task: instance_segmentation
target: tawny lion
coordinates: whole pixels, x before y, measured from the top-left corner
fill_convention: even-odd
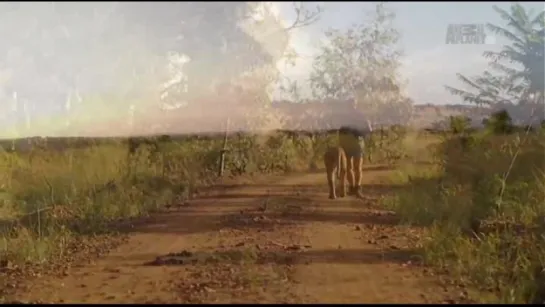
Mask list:
[[[339,146],[329,148],[324,155],[324,160],[329,190],[329,199],[336,199],[337,196],[336,193],[335,174],[339,180],[340,186],[339,196],[342,197],[346,196],[346,189],[347,161],[346,155],[344,149]]]

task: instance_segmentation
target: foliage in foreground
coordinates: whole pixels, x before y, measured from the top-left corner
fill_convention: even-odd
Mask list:
[[[545,11],[530,11],[520,4],[512,4],[509,10],[493,7],[504,22],[500,25],[487,24],[487,28],[495,34],[507,39],[501,51],[488,51],[483,54],[489,61],[489,68],[479,76],[472,78],[457,75],[468,90],[446,87],[451,93],[460,97],[466,102],[488,105],[494,112],[484,123],[484,132],[471,131],[468,121],[463,118],[451,118],[451,132],[456,135],[447,137],[435,152],[437,164],[432,173],[420,172],[409,177],[409,191],[399,195],[395,203],[397,211],[409,222],[432,225],[434,230],[426,246],[426,256],[429,261],[446,269],[452,274],[458,274],[495,295],[491,300],[509,303],[545,303],[545,241],[543,236],[545,211],[545,133],[538,123],[543,127],[544,89],[544,47]]]
[[[434,150],[434,165],[414,167],[400,172],[396,179],[407,184],[407,189],[397,195],[391,204],[405,222],[430,226],[432,230],[424,245],[425,258],[429,264],[437,266],[462,280],[469,281],[492,294],[482,300],[508,303],[543,302],[545,298],[545,286],[543,269],[545,264],[545,237],[543,237],[545,210],[545,140],[543,131],[524,131],[516,133],[495,135],[490,133],[498,129],[491,129],[487,131],[447,136]]]

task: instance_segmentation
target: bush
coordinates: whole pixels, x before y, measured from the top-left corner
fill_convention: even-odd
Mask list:
[[[544,302],[545,296],[545,285],[541,271],[545,264],[545,243],[542,235],[545,213],[545,139],[542,132],[504,135],[506,129],[494,130],[502,135],[491,135],[487,133],[477,133],[450,136],[444,139],[435,153],[438,162],[434,166],[417,170],[406,170],[398,175],[397,182],[402,178],[407,184],[407,189],[397,195],[391,204],[405,222],[432,226],[432,231],[425,244],[425,255],[429,264],[434,264],[461,278],[468,278],[476,285],[496,294],[492,301],[510,303]],[[507,127],[503,123],[495,127]]]
[[[490,133],[497,134],[508,134],[513,132],[515,128],[512,122],[512,120],[509,114],[506,110],[501,110],[492,114],[489,119],[485,120],[484,123],[486,128]]]
[[[378,129],[366,138],[366,153],[370,162],[377,163],[381,163],[394,164],[407,157],[407,147],[405,142],[408,138],[409,132],[406,128],[398,125],[395,125],[390,127]]]
[[[468,117],[464,116],[450,116],[449,119],[449,124],[451,133],[456,134],[460,134],[466,132],[470,129],[471,125],[471,121]]]

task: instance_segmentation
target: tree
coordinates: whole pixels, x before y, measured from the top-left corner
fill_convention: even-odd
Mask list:
[[[165,92],[179,92],[169,97],[175,102],[182,100],[197,101],[220,84],[227,83],[256,68],[271,67],[284,51],[290,27],[298,27],[317,17],[299,6],[295,6],[302,17],[289,27],[282,27],[267,10],[260,9],[260,3],[240,2],[207,3],[187,2],[121,2],[77,5],[69,3],[3,3],[0,12],[0,30],[5,43],[0,50],[0,70],[10,73],[10,80],[3,86],[10,92],[17,92],[19,97],[25,97],[37,107],[43,105],[44,96],[52,100],[47,105],[51,108],[62,109],[65,104],[71,105],[69,112],[71,118],[93,114],[111,114],[110,120],[126,118],[132,109],[136,124],[161,105],[160,96],[168,97]],[[184,56],[189,60],[184,64],[182,72],[167,69],[174,56]],[[165,82],[181,72],[184,76],[164,89]],[[270,33],[265,39],[256,34],[264,27],[268,28]],[[266,50],[264,42],[272,42],[277,51]],[[31,85],[28,76],[35,76],[39,86]],[[260,21],[253,18],[259,8],[261,13]],[[70,102],[71,97],[78,97],[79,103]],[[165,114],[157,112],[156,122]],[[96,117],[86,119],[96,122]],[[77,122],[85,121],[78,117]],[[109,112],[102,112],[105,107]]]
[[[191,105],[197,108],[223,108],[238,113],[252,113],[252,118],[260,112],[253,107],[266,107],[268,99],[265,95],[270,85],[279,76],[274,64],[286,55],[290,30],[314,22],[321,10],[309,10],[298,4],[294,4],[296,19],[292,25],[284,26],[265,3],[237,2],[208,3],[204,2],[162,3],[157,6],[142,2],[126,4],[135,8],[131,19],[134,23],[143,20],[161,20],[161,23],[154,22],[150,29],[149,39],[155,41],[155,45],[169,47],[175,45],[174,49],[188,59],[179,72],[184,78],[172,83],[165,91],[165,100],[169,103],[183,102],[189,106],[178,111],[187,114]],[[184,20],[184,27],[179,27],[180,20]],[[236,105],[229,105],[229,101],[236,102]],[[213,105],[204,106],[207,102]],[[156,37],[152,33],[160,33]]]
[[[494,112],[488,119],[482,120],[487,130],[495,134],[507,134],[513,131],[514,128],[512,124],[512,119],[509,114],[506,110],[502,110]]]
[[[503,37],[509,40],[509,44],[505,45],[499,52],[491,51],[484,52],[484,56],[490,60],[489,66],[490,70],[484,71],[482,75],[470,78],[458,74],[459,80],[468,87],[469,91],[447,86],[446,88],[453,94],[459,96],[466,102],[489,105],[496,110],[507,109],[513,118],[519,121],[528,120],[531,115],[543,115],[544,94],[545,90],[544,71],[545,62],[544,58],[545,24],[545,10],[536,14],[527,11],[519,4],[513,4],[508,12],[495,6],[494,9],[506,23],[505,27],[487,24],[487,28],[495,34]]]
[[[314,59],[313,68],[310,79],[313,95],[320,99],[353,100],[355,109],[363,113],[372,124],[405,124],[411,113],[411,101],[403,97],[399,80],[398,71],[400,64],[399,58],[403,54],[397,45],[400,36],[397,30],[392,25],[395,15],[381,3],[376,6],[372,19],[368,22],[356,25],[344,31],[333,29],[328,30],[325,35],[328,42],[322,46],[319,55]]]

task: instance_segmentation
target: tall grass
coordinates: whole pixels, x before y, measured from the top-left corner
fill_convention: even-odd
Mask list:
[[[0,259],[7,259],[14,262],[44,262],[63,255],[73,239],[109,232],[113,223],[123,219],[144,215],[166,204],[182,201],[192,196],[197,188],[213,184],[218,178],[219,157],[223,146],[223,136],[189,136],[183,137],[149,139],[132,152],[126,139],[53,139],[46,142],[35,140],[29,145],[26,140],[0,142],[0,181]],[[228,142],[225,176],[287,172],[315,169],[322,165],[322,156],[328,146],[336,144],[336,133],[320,132],[315,133],[281,131],[266,135],[234,134],[229,137]],[[368,151],[374,151],[373,162],[383,162],[392,163],[398,160],[404,151],[406,130],[383,131],[388,137],[376,133]]]
[[[433,151],[435,164],[428,166],[414,166],[401,170],[392,180],[405,183],[407,188],[395,196],[394,200],[389,202],[405,222],[430,226],[431,232],[424,245],[424,253],[428,264],[438,266],[454,276],[472,283],[480,288],[489,292],[491,296],[481,298],[488,302],[518,303],[541,302],[545,301],[545,286],[543,269],[545,264],[545,241],[543,235],[545,223],[545,134],[541,132],[522,132],[505,135],[492,135],[483,131],[446,137]]]
[[[212,184],[217,178],[219,153],[223,145],[222,137],[188,137],[173,141],[165,140],[140,146],[133,153],[129,152],[126,140],[58,141],[54,144],[35,146],[24,152],[0,151],[0,258],[16,262],[42,262],[63,254],[73,238],[107,232],[113,221],[143,215],[166,204],[182,201],[190,197],[196,188]],[[280,133],[264,136],[238,134],[230,137],[226,166],[227,176],[256,173],[287,172],[305,169],[316,160],[310,139],[306,136],[297,135],[293,137]],[[327,138],[322,138],[319,143],[328,142]]]

